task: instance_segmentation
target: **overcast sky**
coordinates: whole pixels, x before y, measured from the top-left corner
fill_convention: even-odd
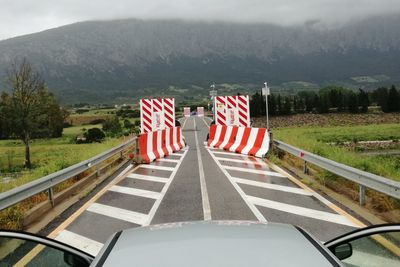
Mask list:
[[[359,19],[367,16],[400,13],[400,0],[0,0],[0,40],[12,37],[44,30],[80,21],[125,18],[136,18],[147,19],[168,18],[200,20],[216,20],[240,22],[270,22],[283,25],[303,24],[307,21],[320,21],[324,24],[331,26],[354,19]]]

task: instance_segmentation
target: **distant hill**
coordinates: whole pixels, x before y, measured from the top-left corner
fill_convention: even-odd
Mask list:
[[[51,90],[65,103],[88,102],[118,102],[159,92],[169,93],[166,89],[170,86],[189,88],[193,85],[208,87],[211,82],[238,84],[261,84],[265,80],[277,84],[293,81],[302,81],[314,83],[324,83],[332,81],[342,81],[366,83],[375,79],[367,77],[386,77],[386,82],[400,81],[400,16],[374,17],[361,21],[351,23],[335,29],[323,29],[316,26],[307,26],[285,27],[268,24],[247,24],[149,20],[147,21],[132,19],[112,21],[95,21],[78,23],[38,33],[0,41],[0,79],[4,80],[5,71],[14,57],[26,57],[43,75]]]

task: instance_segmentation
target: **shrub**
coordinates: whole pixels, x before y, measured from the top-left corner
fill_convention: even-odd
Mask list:
[[[100,142],[105,138],[105,134],[104,133],[101,129],[97,128],[91,128],[85,133],[86,141],[87,142],[89,143],[94,142]]]

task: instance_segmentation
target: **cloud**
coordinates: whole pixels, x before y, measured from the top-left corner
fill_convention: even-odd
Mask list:
[[[246,23],[274,23],[282,25],[293,25],[307,23],[311,26],[317,22],[329,25],[336,25],[363,18],[367,16],[400,13],[400,1],[396,0],[228,0],[123,0],[97,0],[93,1],[71,0],[0,0],[0,39],[6,38],[43,30],[81,21],[126,18],[157,19],[178,19],[212,21],[228,21]]]

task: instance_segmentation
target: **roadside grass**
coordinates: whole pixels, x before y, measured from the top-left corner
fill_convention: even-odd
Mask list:
[[[335,127],[314,127],[292,128],[278,128],[273,130],[273,134],[274,138],[303,149],[310,152],[350,166],[395,180],[400,181],[400,162],[398,157],[367,156],[347,149],[343,147],[334,145],[330,145],[327,143],[338,143],[350,141],[392,140],[400,140],[400,124],[380,124],[378,125],[371,125]]]
[[[21,141],[13,140],[8,140],[0,141],[0,171],[3,173],[12,173],[11,177],[8,182],[4,182],[0,183],[0,193],[34,180],[41,177],[57,171],[87,159],[107,150],[119,144],[123,140],[115,138],[108,139],[101,143],[83,144],[78,144],[72,143],[67,133],[67,135],[60,138],[40,140],[33,140],[31,147],[31,158],[33,167],[30,171],[23,169],[24,153],[24,146]]]

